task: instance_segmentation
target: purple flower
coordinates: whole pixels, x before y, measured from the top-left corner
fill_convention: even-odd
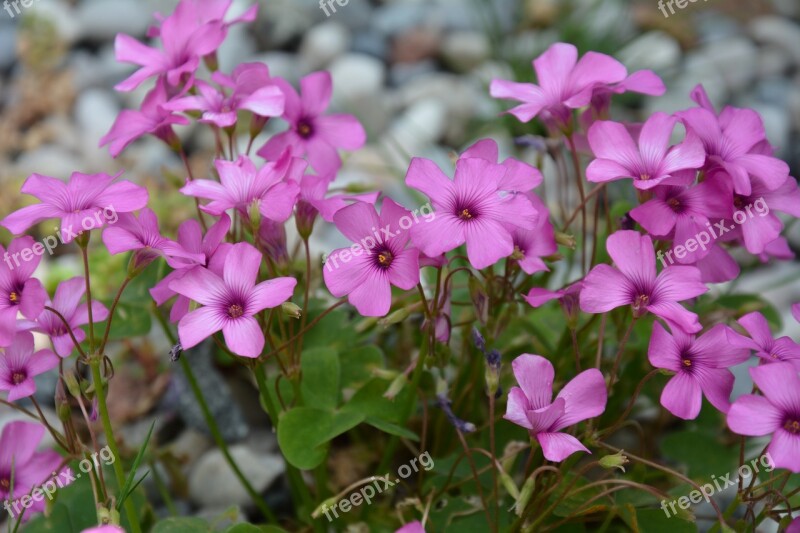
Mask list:
[[[659,322],[655,322],[647,356],[654,367],[668,370],[675,373],[662,391],[661,404],[674,415],[685,420],[695,419],[699,415],[703,394],[711,404],[723,413],[727,413],[730,407],[730,397],[734,383],[734,376],[728,368],[746,361],[749,356],[749,350],[737,346],[730,340],[738,335],[726,325],[718,324],[701,336],[696,338],[677,329],[670,335]]]
[[[753,350],[763,364],[781,362],[787,362],[793,364],[798,371],[800,371],[800,346],[787,336],[775,339],[772,335],[766,318],[760,312],[751,312],[741,317],[737,322],[749,333],[750,338],[738,335],[731,339],[732,343],[748,350]]]
[[[32,277],[41,260],[41,243],[39,253],[35,253],[34,241],[32,237],[27,236],[12,240],[7,250],[0,244],[0,254],[3,258],[0,268],[0,346],[7,346],[13,342],[17,329],[17,317],[18,313],[31,320],[36,319],[42,312],[47,298],[47,294],[39,280]]]
[[[53,218],[60,218],[62,241],[66,243],[70,242],[85,230],[101,228],[109,220],[108,211],[115,214],[131,212],[145,207],[148,200],[148,193],[146,189],[124,180],[113,184],[119,175],[112,176],[107,174],[85,174],[73,171],[67,184],[58,179],[33,173],[22,186],[21,192],[37,197],[42,202],[21,209],[7,216],[0,224],[14,234],[20,234],[40,221]]]
[[[327,196],[329,187],[335,176],[321,176],[305,174],[300,181],[300,196],[296,208],[297,226],[302,235],[310,235],[318,213],[326,221],[332,223],[334,214],[343,208],[356,202],[362,202],[374,205],[380,196],[380,191],[358,194],[338,194]]]
[[[138,267],[143,267],[159,256],[164,257],[169,265],[175,268],[188,265],[201,264],[204,260],[203,254],[189,252],[177,243],[162,236],[159,229],[157,217],[151,209],[147,208],[141,210],[138,218],[131,214],[123,214],[115,225],[108,228],[103,232],[102,239],[111,256],[124,252],[135,251],[134,257]]]
[[[249,217],[251,207],[256,208],[263,217],[278,222],[284,222],[290,217],[300,189],[297,182],[305,169],[306,163],[298,158],[292,157],[287,150],[277,161],[266,163],[259,171],[248,156],[242,156],[235,162],[220,160],[215,160],[215,166],[219,174],[221,183],[209,180],[190,180],[181,190],[184,195],[213,200],[200,208],[215,216],[220,216],[227,210],[237,208],[245,217]]]
[[[518,263],[521,269],[528,275],[549,270],[542,258],[555,254],[558,250],[553,227],[549,220],[547,207],[534,193],[528,193],[526,196],[540,216],[534,228],[530,230],[512,226],[512,236],[514,244],[514,252],[512,256]]]
[[[408,523],[399,529],[394,533],[425,533],[425,530],[421,522],[417,521]]]
[[[22,421],[14,421],[5,426],[0,437],[0,500],[12,504],[21,498],[48,481],[61,464],[62,459],[60,455],[53,451],[36,452],[45,433],[45,427],[39,424]],[[32,504],[24,514],[22,520],[27,521],[33,513],[44,511],[46,503],[42,501],[32,500]],[[24,509],[18,504],[17,515]],[[10,491],[13,479],[13,495]]]
[[[509,391],[507,410],[504,418],[527,429],[532,437],[536,438],[541,446],[545,459],[559,463],[577,451],[592,453],[573,436],[560,431],[579,422],[598,416],[605,411],[607,396],[605,381],[601,373],[596,369],[590,369],[580,373],[563,387],[554,400],[552,388],[554,377],[554,368],[548,360],[538,355],[522,354],[512,362],[513,372],[520,387],[514,387]]]
[[[523,103],[508,111],[524,123],[540,115],[544,121],[559,128],[564,128],[571,120],[570,110],[580,108],[589,104],[594,90],[598,87],[623,81],[627,75],[627,70],[621,63],[609,56],[594,52],[587,53],[579,61],[577,47],[567,43],[555,43],[532,63],[537,75],[538,84],[517,83],[504,80],[492,80],[490,87],[491,97],[517,100]]]
[[[657,275],[654,248],[650,237],[631,230],[622,230],[609,236],[606,243],[608,252],[617,268],[602,263],[594,267],[585,278],[580,296],[580,304],[582,311],[590,313],[603,313],[624,305],[631,305],[635,318],[650,312],[663,319],[672,327],[676,327],[688,333],[697,333],[701,328],[697,316],[683,308],[678,302],[699,296],[709,290],[700,280],[700,270],[691,266],[669,266]]]
[[[284,96],[281,90],[275,85],[267,84],[257,89],[251,85],[246,77],[243,81],[241,68],[249,65],[241,65],[234,71],[233,78],[219,76],[220,80],[230,85],[233,90],[231,94],[227,95],[206,82],[198,81],[194,84],[199,94],[186,96],[174,99],[163,106],[165,110],[176,111],[203,111],[199,122],[213,124],[221,128],[225,128],[235,125],[237,120],[237,111],[246,110],[263,117],[280,116],[284,111]],[[266,75],[269,80],[268,70]]]
[[[728,426],[736,434],[748,436],[759,436],[773,435],[767,450],[776,468],[785,468],[795,473],[800,473],[800,376],[794,367],[787,363],[777,363],[750,368],[749,371],[754,382],[764,396],[744,395],[736,400],[731,407],[727,417]]]
[[[506,176],[512,172],[507,166],[495,164],[481,158],[462,158],[457,161],[454,180],[450,180],[432,161],[420,158],[413,158],[406,176],[406,184],[424,193],[431,199],[435,212],[435,217],[425,223],[418,223],[412,226],[411,233],[412,241],[427,256],[434,257],[454,249],[466,243],[468,258],[475,269],[483,269],[514,253],[514,242],[510,227],[534,230],[539,214],[525,195],[507,191],[516,179],[510,179]]]
[[[586,172],[587,179],[592,182],[599,183],[626,178],[633,178],[633,184],[637,189],[644,190],[650,189],[662,183],[675,183],[675,173],[685,170],[701,168],[705,161],[705,152],[698,138],[690,135],[680,144],[669,147],[670,138],[678,120],[660,112],[652,115],[644,124],[639,135],[637,144],[623,124],[609,121],[597,121],[589,128],[588,139],[592,150],[597,158],[588,165]]]
[[[82,342],[86,337],[86,333],[79,327],[89,323],[88,303],[81,304],[81,300],[85,292],[85,281],[83,277],[75,277],[60,283],[56,289],[52,302],[48,300],[47,305],[59,312],[64,318],[72,330],[77,341]],[[51,339],[54,351],[62,358],[70,357],[75,347],[64,322],[56,314],[48,310],[44,310],[39,316],[31,330],[47,334]],[[108,310],[100,301],[92,300],[92,317],[96,323],[105,320],[108,316]]]
[[[109,132],[99,140],[99,147],[109,144],[109,153],[116,158],[130,143],[147,134],[151,134],[163,141],[172,148],[178,146],[179,141],[171,126],[176,125],[188,125],[190,120],[175,114],[165,106],[168,100],[167,90],[164,80],[159,80],[154,87],[145,97],[139,110],[123,110],[117,117]]]
[[[115,86],[118,91],[130,91],[136,88],[146,80],[153,77],[163,77],[171,88],[185,84],[190,85],[200,62],[200,58],[214,53],[222,43],[226,35],[226,25],[220,20],[203,21],[200,14],[201,9],[190,2],[179,2],[174,12],[164,19],[158,32],[163,49],[155,48],[145,45],[128,35],[118,34],[115,41],[116,60],[120,62],[140,65],[139,69],[126,79]]]
[[[126,533],[121,527],[114,525],[104,525],[100,526],[91,528],[83,530],[82,533]]]
[[[291,125],[289,130],[274,136],[258,151],[258,155],[270,160],[275,160],[288,148],[292,150],[292,155],[299,157],[306,156],[311,167],[320,175],[334,175],[342,165],[337,149],[354,150],[362,147],[366,141],[366,134],[360,122],[353,115],[339,114],[324,115],[332,96],[332,82],[329,72],[316,72],[303,77],[300,82],[301,90],[299,95],[291,85],[283,80],[276,79],[276,83],[282,90],[286,98],[283,118]]]
[[[231,225],[231,221],[227,214],[223,214],[218,222],[209,228],[204,237],[200,223],[196,220],[190,219],[182,223],[178,229],[178,245],[193,256],[199,256],[203,257],[198,262],[181,265],[166,276],[149,291],[158,306],[162,305],[177,294],[169,286],[171,282],[181,277],[196,265],[208,268],[221,276],[224,263],[223,254],[218,254],[222,244]],[[190,299],[179,294],[172,307],[170,318],[171,322],[177,322],[189,311]]]
[[[195,346],[208,337],[221,330],[230,351],[244,357],[255,358],[261,355],[265,341],[261,327],[254,316],[264,309],[276,307],[291,297],[296,283],[295,279],[287,277],[277,278],[257,284],[259,269],[263,257],[252,245],[243,242],[232,246],[225,259],[222,276],[202,267],[196,267],[178,279],[171,282],[170,287],[173,291],[201,304],[200,308],[187,314],[180,320],[178,328],[181,344],[185,350]]]
[[[707,156],[705,169],[709,171],[723,171],[731,177],[734,190],[737,194],[747,195],[751,194],[751,176],[761,179],[769,191],[776,189],[786,182],[789,176],[789,167],[785,162],[773,157],[753,152],[755,148],[767,138],[761,117],[754,110],[726,107],[718,117],[706,108],[694,108],[676,114],[683,120],[689,131],[697,135],[703,143]]]
[[[33,395],[36,390],[36,385],[33,378],[58,366],[60,360],[50,349],[44,349],[34,353],[34,342],[33,335],[25,330],[17,333],[12,344],[4,349],[4,353],[0,354],[0,391],[8,391],[8,401],[13,401]]]
[[[391,307],[391,285],[407,291],[419,283],[419,251],[415,248],[406,248],[409,238],[408,226],[403,221],[413,222],[410,212],[387,197],[383,202],[382,211],[379,217],[373,205],[359,202],[343,208],[334,215],[334,221],[338,229],[355,244],[349,248],[337,249],[327,258],[323,273],[326,285],[334,296],[339,297],[347,295],[350,302],[362,316],[382,316],[387,314]]]

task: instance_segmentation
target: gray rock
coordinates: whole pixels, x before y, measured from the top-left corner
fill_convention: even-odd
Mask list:
[[[340,105],[344,103],[357,103],[361,98],[378,94],[383,87],[386,74],[386,69],[384,63],[374,57],[362,54],[347,54],[337,59],[330,67],[330,71],[334,88],[334,102]]]
[[[390,163],[402,168],[407,166],[409,154],[414,155],[419,155],[430,145],[436,143],[445,133],[447,122],[447,108],[443,101],[437,98],[430,97],[416,100],[395,122],[387,133],[388,139],[384,142],[390,155]]]
[[[757,19],[750,24],[749,31],[753,38],[759,43],[772,45],[777,47],[790,54],[796,65],[800,65],[800,25],[788,19],[776,16],[766,16]]]
[[[218,60],[221,68],[225,71],[230,71],[238,64],[242,62],[248,57],[252,56],[256,51],[255,43],[248,32],[249,28],[245,25],[239,24],[229,28],[227,36],[217,52]]]
[[[352,40],[351,50],[356,53],[366,54],[380,59],[384,59],[388,56],[389,48],[387,38],[379,32],[367,30],[354,33]]]
[[[437,64],[432,60],[423,60],[423,61],[411,63],[396,63],[391,66],[389,74],[389,82],[391,86],[401,88],[417,78],[427,76],[436,72],[437,68]]]
[[[273,51],[250,57],[249,62],[263,62],[268,66],[271,76],[284,78],[291,83],[296,84],[299,80],[301,76],[296,56],[287,52]]]
[[[791,56],[785,51],[771,45],[763,47],[759,50],[758,69],[758,78],[767,78],[775,76],[781,77],[790,69],[792,62]]]
[[[75,121],[80,129],[83,143],[89,151],[96,151],[99,141],[110,129],[120,110],[119,105],[113,94],[106,90],[100,89],[89,89],[79,94],[74,106]]]
[[[87,2],[83,2],[78,5],[76,12],[76,17],[80,30],[81,37],[97,41],[113,39],[118,32],[138,37],[143,36],[152,21],[149,11],[142,8],[141,3],[134,0],[93,0]]]
[[[741,34],[741,27],[737,21],[716,11],[706,10],[697,10],[695,14],[695,22],[697,29],[697,34],[701,43],[708,43],[728,38],[734,37]]]
[[[192,501],[204,507],[219,507],[226,508],[232,505],[248,506],[252,500],[231,470],[221,451],[215,448],[202,456],[192,468],[189,477],[189,493]],[[229,451],[236,462],[242,469],[243,473],[256,491],[262,493],[286,471],[283,459],[278,456],[257,454],[241,444],[230,447]]]
[[[772,0],[772,3],[775,9],[782,15],[786,17],[795,18],[800,17],[800,4],[795,0]]]
[[[226,382],[213,365],[212,358],[213,343],[207,342],[182,354],[189,362],[210,410],[219,427],[223,437],[226,441],[237,441],[246,437],[249,431],[239,407],[232,399],[230,391]],[[177,402],[177,410],[188,426],[210,435],[204,418],[180,364],[175,364],[172,385]]]
[[[422,3],[410,3],[395,3],[386,5],[379,8],[374,12],[373,18],[371,26],[385,35],[392,36],[399,34],[430,21],[429,18],[429,6]]]
[[[14,26],[4,25],[0,30],[0,70],[4,70],[12,66],[16,60],[16,51],[17,31]]]
[[[442,55],[447,64],[456,71],[462,72],[470,70],[476,67],[489,58],[491,51],[489,41],[485,34],[479,32],[467,31],[456,31],[447,35],[442,44]]]
[[[23,152],[15,163],[16,172],[26,176],[35,172],[44,175],[57,177],[61,176],[65,177],[70,175],[75,169],[85,169],[85,164],[78,156],[71,151],[59,145],[42,145],[34,150]]]
[[[753,100],[747,100],[740,103],[741,107],[748,107],[754,109],[762,116],[768,140],[777,149],[776,156],[783,157],[789,148],[789,142],[791,127],[790,118],[783,106],[765,103]]]
[[[744,37],[738,37],[717,41],[689,54],[687,58],[686,73],[695,75],[703,79],[716,76],[723,80],[728,89],[735,92],[743,89],[750,85],[756,76],[757,70],[758,51],[754,44]]]
[[[350,34],[346,27],[334,20],[329,20],[313,28],[305,35],[299,51],[301,59],[308,71],[317,70],[326,66],[336,58],[347,51],[350,45]]]
[[[661,31],[651,31],[636,38],[621,50],[616,56],[630,71],[649,69],[661,71],[675,68],[680,62],[682,54],[679,43],[670,35]]]

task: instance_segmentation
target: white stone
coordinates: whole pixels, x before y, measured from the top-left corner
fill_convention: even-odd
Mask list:
[[[617,55],[618,59],[631,71],[643,69],[649,69],[659,71],[675,68],[680,62],[682,54],[679,43],[667,33],[660,31],[651,31],[636,38],[621,50]]]
[[[756,41],[760,43],[773,45],[783,50],[791,55],[796,65],[800,65],[800,26],[788,19],[776,16],[767,16],[759,18],[752,22],[749,28],[750,33]]]
[[[149,10],[143,9],[140,3],[134,0],[95,0],[80,3],[77,8],[76,16],[80,29],[81,36],[97,40],[112,40],[118,32],[137,37],[143,36],[152,21]]]
[[[479,65],[489,58],[491,52],[490,48],[490,44],[485,34],[479,32],[467,31],[455,31],[446,36],[443,43],[441,52],[447,64],[456,70],[461,72],[470,70]]]
[[[339,105],[357,104],[361,98],[379,93],[383,87],[386,74],[386,69],[384,63],[376,58],[365,54],[347,54],[337,59],[330,67],[330,71],[333,82],[334,92],[334,102]]]
[[[350,34],[346,27],[337,21],[331,20],[314,27],[306,34],[300,47],[300,56],[307,71],[316,70],[325,67],[333,60],[349,49],[351,39]]]

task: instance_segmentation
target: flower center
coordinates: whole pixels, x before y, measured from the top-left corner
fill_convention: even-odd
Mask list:
[[[2,489],[5,491],[10,491],[11,485],[11,484],[10,480],[6,478],[2,478],[1,480],[0,478],[0,489]]]
[[[640,180],[644,181],[648,181],[651,177],[648,173],[643,173],[641,174],[640,175]]]
[[[313,128],[309,123],[305,121],[300,121],[297,126],[297,132],[302,138],[307,139],[311,136],[313,132]]]
[[[734,202],[733,200],[734,206],[738,209],[740,209],[745,206],[745,200],[746,199],[741,196],[737,195],[734,196]]]
[[[232,304],[228,310],[228,314],[230,318],[238,318],[244,315],[244,310],[242,306],[238,304]]]
[[[12,374],[12,382],[14,385],[18,385],[24,382],[27,378],[27,374],[21,371],[17,371]]]
[[[513,253],[512,253],[511,257],[516,260],[521,260],[525,259],[525,254],[526,256],[525,250],[521,249],[521,247],[520,246],[515,244]]]
[[[685,357],[682,361],[683,366],[687,367],[687,368],[692,366],[692,362],[690,359],[686,358]]]
[[[787,420],[785,424],[784,429],[788,431],[793,434],[800,434],[800,420]]]
[[[393,254],[388,250],[383,250],[377,254],[377,258],[378,266],[385,269],[389,267],[393,260]]]
[[[677,210],[680,206],[680,201],[676,198],[670,198],[667,202],[667,203],[673,210]]]
[[[9,299],[10,303],[15,304],[19,303],[19,296],[17,292],[16,291],[12,291],[9,295]]]
[[[465,208],[463,209],[462,209],[458,215],[459,218],[463,220],[470,220],[473,218],[473,214],[471,213],[469,209]]]
[[[632,307],[634,315],[636,318],[643,316],[647,311],[646,307],[649,305],[650,298],[649,295],[641,294],[636,296],[632,304]]]

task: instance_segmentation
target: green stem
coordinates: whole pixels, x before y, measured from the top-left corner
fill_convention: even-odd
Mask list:
[[[105,396],[106,392],[100,368],[100,359],[94,356],[90,361],[90,367],[94,384],[95,392],[98,399],[98,408],[107,442],[113,456],[117,458],[113,463],[113,468],[120,492],[125,484],[126,478],[121,462],[119,450],[114,436],[113,429],[109,415]],[[141,528],[136,510],[131,499],[127,498],[124,505],[125,510],[132,533],[141,533]]]
[[[308,487],[305,482],[299,469],[286,462],[287,475],[289,480],[293,495],[298,504],[302,503],[309,512],[309,516],[314,507],[312,496]],[[263,365],[259,364],[253,368],[253,372],[256,378],[263,404],[269,415],[275,428],[278,427],[279,413],[269,393],[266,374],[265,370]],[[324,531],[321,525],[315,522],[311,522],[315,530]]]

